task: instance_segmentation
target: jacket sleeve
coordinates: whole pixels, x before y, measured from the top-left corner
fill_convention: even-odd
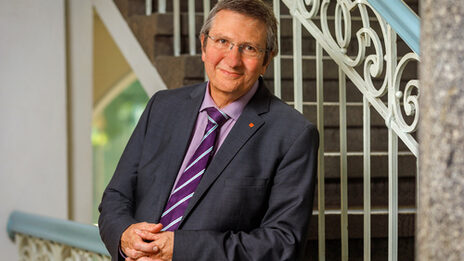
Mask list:
[[[305,245],[310,217],[312,213],[312,208],[317,169],[317,157],[319,141],[319,136],[317,130],[313,125],[309,125],[293,143],[285,154],[278,167],[275,174],[266,212],[259,228],[249,231],[229,231],[223,232],[198,230],[194,231],[182,230],[175,231],[173,260],[179,261],[196,260],[254,260],[273,261],[296,260],[300,257]]]
[[[146,108],[141,117],[124,150],[114,174],[103,194],[102,200],[99,206],[100,215],[98,222],[101,237],[103,241],[114,260],[118,260],[119,254],[119,244],[121,236],[128,226],[138,222],[133,218],[134,212],[134,191],[136,187],[137,177],[137,171],[150,115],[156,95],[154,95],[147,104]]]

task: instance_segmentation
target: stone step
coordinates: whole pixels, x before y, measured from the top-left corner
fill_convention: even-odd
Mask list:
[[[145,0],[113,0],[118,8],[120,12],[126,20],[130,17],[134,15],[141,15],[145,14]]]
[[[381,214],[371,214],[371,239],[380,239],[388,237],[388,218],[387,209],[383,209]],[[407,237],[413,237],[414,235],[415,213],[408,211],[405,213],[399,213],[398,218],[398,222],[399,232],[398,236],[402,238]],[[348,214],[348,224],[349,238],[350,240],[363,238],[363,216],[362,211],[357,211],[357,214]],[[327,240],[335,240],[340,238],[340,214],[325,214],[325,235]],[[318,236],[318,216],[315,213],[311,218],[309,232],[309,240],[317,240]]]
[[[388,178],[388,158],[386,152],[375,152],[370,156],[371,164],[371,179],[384,178]],[[416,167],[414,163],[416,162],[416,157],[408,152],[402,153],[398,156],[398,178],[415,178],[417,173]],[[362,152],[355,153],[350,153],[347,157],[347,171],[349,179],[358,180],[363,178],[363,173],[364,169]],[[340,175],[340,158],[339,154],[333,153],[326,153],[324,160],[324,167],[325,179],[339,179]]]
[[[398,261],[409,261],[414,260],[414,253],[415,223],[416,215],[412,212],[398,214]],[[388,214],[371,214],[371,259],[377,261],[388,261]],[[325,254],[326,260],[335,261],[341,260],[341,218],[339,214],[325,214]],[[363,261],[363,247],[364,243],[363,234],[364,231],[363,214],[348,214],[348,235],[349,233],[348,246],[349,260]],[[309,230],[309,236],[305,251],[305,260],[312,261],[318,260],[318,215],[312,215]]]
[[[404,0],[405,3],[408,4],[411,9],[417,13],[418,13],[418,0]],[[195,12],[203,12],[203,0],[195,0]],[[281,0],[280,5],[280,9],[282,14],[286,15],[290,14],[288,8]],[[184,1],[180,1],[180,8],[181,12],[188,12],[188,1]],[[172,12],[173,8],[173,1],[167,0],[166,3],[166,12]],[[158,12],[158,0],[153,0],[152,2],[153,8],[153,12],[156,13]],[[144,7],[146,2],[143,0],[129,0],[132,2],[137,2],[137,4]],[[210,4],[211,8],[217,3],[217,0],[210,0]],[[272,6],[273,2],[272,0],[263,0],[267,3]],[[144,12],[139,14],[144,14],[145,10]]]
[[[363,124],[363,108],[362,103],[349,103],[346,108],[346,115],[349,115],[346,119],[348,128],[359,127],[357,128],[362,128]],[[324,106],[324,128],[338,128],[339,124],[339,103],[326,103]],[[303,113],[307,119],[314,123],[318,122],[317,121],[317,106],[313,103],[303,103]],[[371,127],[385,127],[385,120],[376,112],[371,110]],[[292,101],[287,101],[291,106],[295,103]]]
[[[338,80],[339,71],[338,66],[333,60],[329,59],[324,59],[323,63],[324,81],[329,80]],[[307,59],[303,59],[302,62],[303,79],[306,80],[312,79],[316,79],[316,58],[309,58]],[[281,71],[282,79],[293,79],[293,59],[282,59],[281,62]],[[417,66],[413,66],[412,64],[407,67],[403,74],[402,79],[417,79]],[[273,79],[273,63],[271,63],[268,68],[264,76],[267,79]],[[363,68],[356,68],[357,72],[361,75],[363,75],[363,71],[360,70]]]
[[[388,151],[388,131],[386,127],[372,127],[371,130],[371,151],[382,152]],[[355,127],[348,127],[347,130],[347,152],[359,152],[363,150],[363,129]],[[339,139],[339,127],[331,128],[325,127],[324,132],[325,144],[324,148],[326,153],[331,152],[340,152]],[[399,141],[398,146],[400,152],[409,152],[408,148],[404,144],[403,142]],[[309,117],[314,117],[313,115],[309,115]]]
[[[388,216],[385,208],[382,214],[371,214],[371,257],[376,261],[388,261]],[[414,250],[415,222],[416,216],[414,212],[408,211],[402,213],[401,211],[398,216],[398,260],[405,261],[414,260]],[[326,213],[325,218],[325,254],[326,260],[341,260],[341,225],[340,227],[341,219],[340,214],[334,214]],[[348,232],[349,236],[348,243],[349,260],[356,260],[363,261],[363,240],[364,225],[362,212],[361,210],[356,214],[348,214]],[[308,242],[305,251],[306,260],[318,260],[318,217],[316,214],[311,217]]]
[[[408,261],[415,260],[415,246],[414,237],[398,237],[398,261]],[[388,261],[388,238],[373,238],[371,241],[371,260],[378,261]],[[338,239],[325,240],[326,251],[325,249],[325,260],[332,261],[341,261],[341,241]],[[349,261],[361,261],[365,260],[363,256],[363,239],[349,239],[348,247]],[[304,261],[318,261],[318,244],[317,240],[310,240],[307,245],[305,251],[305,256]]]
[[[416,199],[416,182],[415,178],[407,177],[402,177],[398,179],[398,206],[406,208],[414,208]],[[388,208],[388,178],[371,178],[371,206],[374,208]],[[325,207],[329,209],[339,209],[341,205],[340,200],[340,178],[326,178],[324,187],[325,193]],[[363,178],[349,178],[347,187],[348,195],[348,204],[349,208],[354,208],[358,209],[363,207]],[[317,209],[317,191],[315,195],[314,209]],[[382,171],[387,174],[387,168]],[[381,171],[376,169],[377,173]]]
[[[195,12],[199,12],[203,13],[203,0],[196,0],[195,3]],[[188,10],[188,1],[184,0],[179,0],[180,6],[180,11],[183,12],[187,12]],[[166,11],[168,12],[172,12],[173,8],[173,1],[171,0],[166,0]],[[153,0],[153,7],[154,12],[158,12],[158,0]],[[219,1],[217,0],[209,0],[211,9],[217,2]],[[270,1],[266,0],[264,0],[268,2]]]
[[[339,102],[339,79],[324,79],[323,84],[324,102],[334,103],[335,102]],[[317,102],[317,90],[316,79],[303,79],[303,94],[302,94],[304,102]],[[363,98],[362,94],[358,88],[347,78],[346,85],[346,99],[347,103],[363,103]],[[283,79],[280,81],[281,95],[281,99],[288,101],[294,101],[294,81],[291,79]],[[264,80],[266,84],[269,88],[271,92],[274,92],[274,80],[272,74],[272,78],[265,77]],[[382,83],[379,81],[374,81],[374,86],[381,86]],[[386,103],[387,97],[381,97]]]

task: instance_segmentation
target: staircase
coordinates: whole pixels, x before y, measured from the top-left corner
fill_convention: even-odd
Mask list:
[[[153,0],[154,13],[145,16],[145,0],[114,0],[145,52],[157,69],[168,87],[173,88],[204,81],[204,71],[200,56],[200,45],[198,40],[196,47],[198,55],[189,55],[173,56],[173,26],[172,1],[167,1],[167,11],[163,14],[156,12],[157,0]],[[325,216],[326,260],[341,260],[340,203],[340,166],[338,65],[324,53],[323,67],[324,73],[324,80],[325,192]],[[348,201],[349,260],[363,260],[363,116],[362,111],[363,96],[355,86],[347,78],[346,99],[347,103]],[[372,109],[371,114],[371,202],[372,209],[371,222],[371,260],[379,261],[388,260],[388,130],[385,126],[385,120]],[[416,158],[399,139],[398,178],[398,203],[399,207],[398,234],[398,260],[414,260],[415,211],[416,207]],[[304,114],[313,124],[317,122],[316,94],[315,41],[306,30],[302,30],[303,34],[302,44],[303,48],[303,82]],[[291,104],[294,97],[293,91],[292,20],[286,5],[281,2],[281,45],[282,65],[281,98]],[[318,260],[318,220],[316,211],[311,222],[309,243],[306,252],[307,260]],[[181,1],[181,53],[188,53],[187,1]],[[203,19],[202,1],[196,1],[196,32],[199,32]],[[274,91],[274,71],[272,62],[264,78],[269,90]],[[410,79],[417,79],[417,69],[412,67],[403,74],[403,81]],[[398,58],[411,50],[398,38]],[[407,0],[406,3],[418,14],[418,6],[417,0]],[[360,27],[361,21],[355,21],[352,27]],[[316,193],[314,210],[318,210]],[[212,7],[218,1],[211,1]],[[348,49],[348,53],[355,51]]]

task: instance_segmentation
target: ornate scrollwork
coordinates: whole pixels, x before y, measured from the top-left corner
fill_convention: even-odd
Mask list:
[[[375,54],[371,54],[365,59],[364,66],[364,78],[366,86],[367,91],[371,93],[373,97],[379,98],[385,95],[387,89],[387,85],[388,81],[387,78],[384,79],[380,88],[378,90],[374,85],[372,77],[379,78],[382,74],[384,70],[384,62],[383,58],[384,58],[383,50],[380,39],[376,33],[371,29],[365,29],[366,33],[371,41],[374,45],[375,50]],[[364,30],[364,28],[360,30]]]
[[[297,9],[291,13],[298,18],[303,25],[311,25],[306,27],[318,41],[325,43],[324,47],[334,61],[341,65],[347,76],[353,79],[358,88],[368,97],[370,103],[375,103],[375,108],[379,110],[380,115],[384,116],[391,115],[391,122],[395,123],[395,131],[408,135],[416,130],[419,116],[418,109],[419,83],[417,79],[411,80],[405,86],[404,93],[400,91],[400,84],[404,69],[409,62],[413,60],[419,61],[417,55],[410,53],[405,55],[398,63],[396,45],[396,34],[379,14],[372,7],[366,0],[295,0],[299,3],[292,2]],[[390,98],[387,106],[382,98],[389,92],[395,92],[395,102]],[[352,30],[356,30],[356,40],[352,39]],[[306,6],[311,6],[311,11],[306,10]],[[333,25],[329,26],[329,21],[333,20]],[[314,13],[319,10],[319,17]],[[283,0],[289,5],[290,1]],[[315,20],[320,19],[320,24]],[[403,117],[407,116],[408,121]],[[356,22],[360,20],[362,24]],[[358,27],[354,26],[355,22]]]
[[[387,82],[385,78],[379,89],[376,88],[372,78],[379,78],[384,72],[384,48],[381,39],[387,39],[387,32],[385,23],[374,10],[373,11],[380,25],[382,37],[379,37],[378,33],[370,26],[370,18],[367,9],[371,9],[367,2],[361,1],[353,1],[341,0],[337,1],[335,6],[334,25],[335,39],[328,25],[329,16],[328,9],[331,0],[322,0],[320,17],[321,21],[321,28],[324,35],[329,42],[338,49],[339,54],[344,64],[354,68],[364,63],[364,71],[365,89],[370,92],[372,96],[378,98],[386,94]],[[363,25],[356,33],[358,49],[354,59],[347,54],[347,49],[351,43],[351,30],[352,12],[357,8]],[[365,57],[366,49],[373,45],[375,52]]]
[[[398,124],[402,131],[409,133],[416,131],[418,123],[419,117],[419,94],[420,96],[419,81],[417,80],[409,80],[405,86],[404,93],[400,91],[400,85],[403,73],[408,63],[415,61],[419,61],[419,57],[414,53],[409,53],[402,57],[398,65],[395,72],[393,81],[396,99],[393,107],[396,119]],[[413,121],[409,125],[405,120],[401,108],[401,98],[403,98],[403,107],[404,111],[407,116],[413,117]]]
[[[15,234],[15,240],[18,248],[19,258],[20,261],[52,261],[57,260],[72,261],[77,260],[96,261],[110,261],[109,257],[103,255],[72,247],[67,245],[61,244],[55,242],[21,234]]]
[[[314,18],[317,14],[318,10],[319,10],[320,0],[303,0],[297,2],[298,6],[298,8],[300,11],[302,16],[306,19],[310,19]],[[306,6],[309,6],[312,7],[308,10]]]

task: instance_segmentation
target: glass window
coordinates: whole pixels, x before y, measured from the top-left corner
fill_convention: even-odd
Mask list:
[[[94,180],[93,221],[97,222],[99,213],[97,208],[101,200],[102,194],[105,188],[109,182],[114,172],[121,155],[147,103],[149,98],[137,79],[128,86],[120,93],[102,110],[94,116],[92,124],[93,167]]]

